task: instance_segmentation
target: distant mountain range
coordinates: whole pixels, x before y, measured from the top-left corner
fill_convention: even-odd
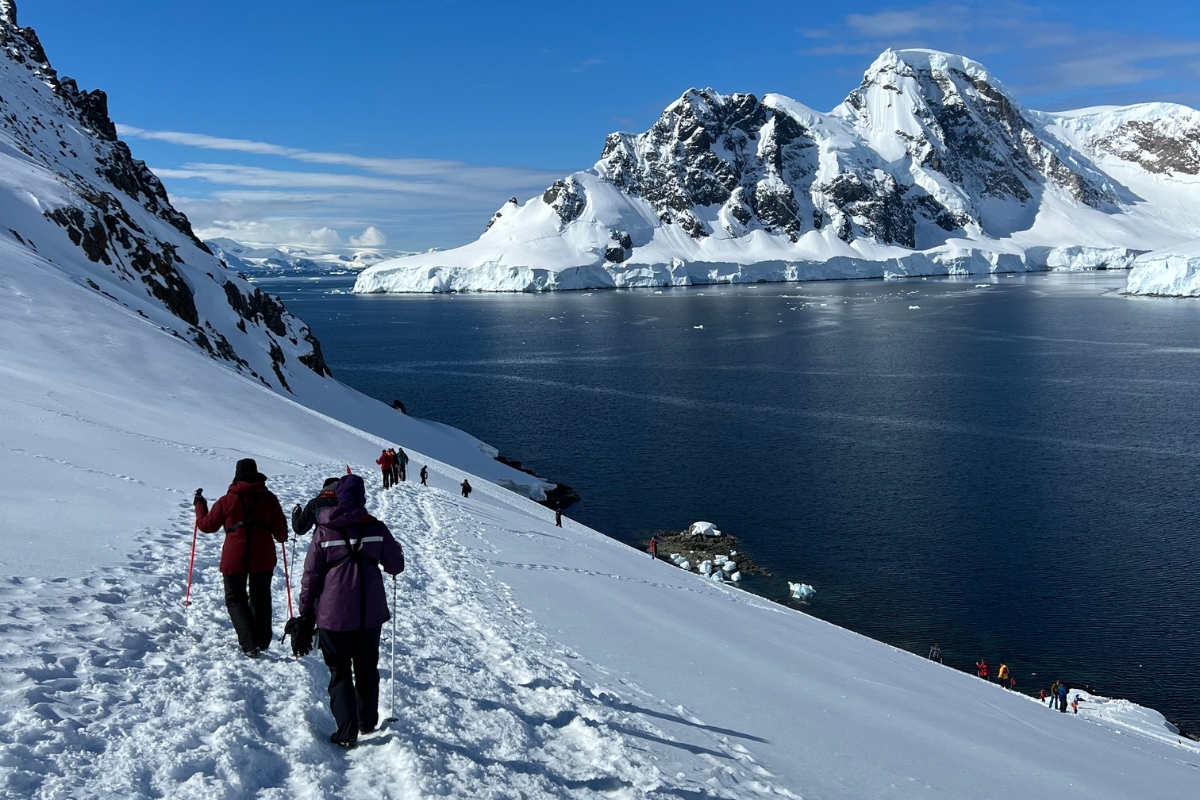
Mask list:
[[[686,91],[644,134],[611,133],[594,167],[565,177],[525,204],[512,199],[496,212],[480,239],[463,247],[384,261],[365,269],[355,284],[358,292],[515,291],[948,274],[1047,269],[1128,268],[1140,254],[1200,238],[1200,111],[1166,102],[1050,113],[1025,110],[984,66],[965,57],[926,50],[887,50],[869,67],[860,86],[830,113],[820,113],[782,95],[720,94],[710,89]]]
[[[244,244],[227,238],[217,238],[205,241],[206,245],[232,269],[250,276],[300,274],[327,274],[357,271],[403,254],[398,252],[373,248],[358,248],[343,252],[333,252],[286,246],[271,247]]]

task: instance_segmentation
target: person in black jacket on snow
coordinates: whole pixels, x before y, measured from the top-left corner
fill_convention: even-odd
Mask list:
[[[337,506],[336,488],[339,481],[338,477],[325,479],[321,492],[302,508],[298,503],[294,508],[291,515],[291,526],[294,533],[298,536],[308,533],[317,523],[317,514],[324,508]]]

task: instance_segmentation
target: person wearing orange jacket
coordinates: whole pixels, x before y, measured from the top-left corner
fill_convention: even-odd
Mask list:
[[[1002,663],[998,671],[998,683],[1008,689],[1009,677],[1009,669],[1006,664]]]
[[[275,542],[284,543],[288,540],[287,522],[277,497],[265,487],[267,478],[258,472],[255,459],[242,459],[237,462],[233,481],[226,493],[210,508],[200,489],[193,498],[197,529],[204,533],[215,533],[224,526],[226,534],[219,566],[223,578],[226,606],[243,653],[253,658],[269,647],[272,637],[271,579],[277,562]]]

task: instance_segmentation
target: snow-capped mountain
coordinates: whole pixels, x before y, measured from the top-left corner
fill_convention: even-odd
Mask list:
[[[404,254],[375,248],[355,248],[342,252],[319,251],[306,248],[287,246],[274,247],[245,244],[226,238],[217,238],[205,241],[205,245],[232,270],[254,276],[300,274],[325,274],[357,271]]]
[[[15,3],[0,3],[0,41],[6,57],[0,58],[0,213],[4,220],[3,233],[61,270],[74,280],[270,386],[288,391],[299,375],[329,376],[317,339],[280,302],[229,271],[194,234],[186,217],[172,206],[160,181],[118,138],[103,91],[80,91],[73,79],[59,76],[50,64],[34,30],[17,26]]]
[[[1129,267],[1137,254],[1200,236],[1200,185],[1196,181],[1196,110],[1161,103],[1052,114],[1025,110],[984,66],[965,57],[924,50],[888,51],[871,64],[861,84],[833,111],[822,114],[787,97],[689,90],[644,134],[611,133],[595,166],[557,181],[541,196],[520,205],[515,198],[498,210],[478,241],[456,249],[388,261],[363,271],[356,291],[530,290],[941,274],[1057,268]]]

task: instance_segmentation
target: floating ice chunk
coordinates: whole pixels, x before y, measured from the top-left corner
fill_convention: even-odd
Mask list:
[[[658,290],[653,293],[655,294],[660,294],[664,293],[660,290]]]
[[[691,563],[687,560],[683,560],[678,563],[678,567],[686,571],[691,571]]]
[[[721,568],[726,572],[732,572],[736,570],[737,566],[735,562],[730,561],[726,561],[721,564]]]
[[[788,584],[792,598],[806,601],[812,598],[815,594],[815,589],[810,585],[803,583],[793,583],[789,582]]]
[[[920,309],[920,305],[910,305],[908,308],[911,310],[916,310]]]
[[[731,558],[735,557],[738,555],[737,551],[731,550],[729,554],[730,559]]]
[[[990,284],[977,284],[976,283],[975,288],[988,288],[992,285]]]
[[[698,571],[702,574],[707,576],[711,574],[712,570],[712,561],[706,560],[700,563],[698,567]]]
[[[701,330],[705,327],[702,325],[696,325],[692,327],[695,329]]]
[[[711,522],[698,521],[693,523],[689,529],[690,536],[698,536],[717,537],[722,534]]]
[[[728,557],[723,555],[717,555],[712,558],[714,564],[719,565],[723,565],[728,561]]]
[[[710,579],[719,582],[724,582],[725,579],[723,571],[717,570],[710,575]]]
[[[740,582],[741,578],[740,571],[735,571],[729,576],[729,580],[733,582]]]

